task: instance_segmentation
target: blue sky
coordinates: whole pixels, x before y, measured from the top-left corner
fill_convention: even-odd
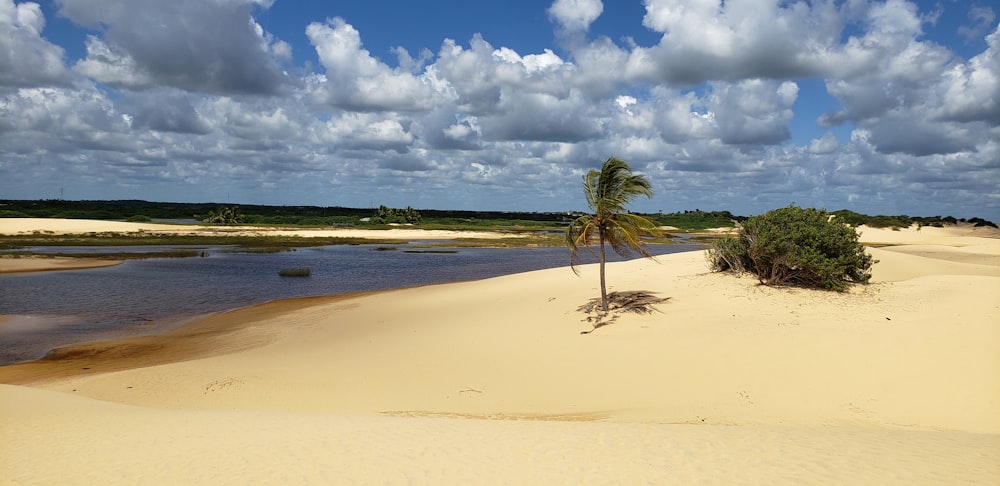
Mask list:
[[[579,177],[611,155],[626,159],[653,182],[655,198],[634,203],[636,211],[724,210],[753,215],[789,204],[881,214],[946,215],[1000,219],[1000,41],[997,7],[990,1],[822,0],[657,0],[610,2],[579,0],[293,2],[289,0],[63,0],[36,2],[0,1],[0,198],[135,199],[202,202],[554,211],[585,209]]]

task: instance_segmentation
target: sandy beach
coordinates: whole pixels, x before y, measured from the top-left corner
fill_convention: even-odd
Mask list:
[[[43,218],[0,218],[0,234],[16,235],[21,234],[50,234],[57,235],[99,233],[141,233],[157,235],[217,235],[221,234],[247,236],[290,236],[420,240],[435,239],[516,237],[516,234],[482,231],[425,230],[404,225],[394,228],[372,230],[368,229],[336,228],[329,229],[309,228],[286,229],[275,227],[192,225],[153,223],[137,223],[116,221],[63,219],[58,220]]]
[[[249,483],[384,484],[996,484],[1000,478],[1000,234],[995,229],[963,227],[858,230],[877,260],[871,284],[843,293],[762,287],[752,278],[709,273],[702,251],[608,264],[609,290],[645,290],[670,299],[649,315],[626,315],[592,333],[578,307],[599,294],[596,265],[538,271],[472,282],[355,295],[286,300],[213,315],[162,335],[78,345],[62,350],[52,359],[0,368],[0,483],[8,484],[244,484]],[[88,231],[52,220],[36,220],[17,231]],[[12,223],[0,220],[0,232],[10,232]]]

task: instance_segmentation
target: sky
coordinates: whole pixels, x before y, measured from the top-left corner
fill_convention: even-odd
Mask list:
[[[0,0],[0,199],[141,200],[289,205],[528,211],[586,210],[580,177],[614,155],[651,180],[655,196],[631,203],[634,211],[728,210],[744,216],[790,205],[876,214],[1000,218],[1000,10],[994,0],[669,0],[337,1],[241,0],[63,0],[32,2]]]

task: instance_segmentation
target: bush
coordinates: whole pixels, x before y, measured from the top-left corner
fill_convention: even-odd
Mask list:
[[[152,220],[149,216],[143,215],[134,215],[126,219],[127,222],[134,222],[147,223],[152,222]]]
[[[311,272],[310,268],[287,268],[279,270],[279,275],[283,277],[306,277],[310,276]]]
[[[714,271],[729,271],[737,273],[751,273],[757,276],[762,284],[776,286],[787,285],[843,291],[852,283],[868,283],[871,277],[870,268],[875,262],[858,241],[858,235],[855,230],[821,210],[800,208],[793,205],[748,218],[739,230],[737,237],[718,240],[709,251],[708,260]]]
[[[402,209],[396,208],[391,208],[381,205],[376,210],[375,215],[371,217],[371,222],[378,224],[392,224],[396,223],[419,224],[422,218],[419,212],[410,207]]]
[[[206,216],[201,220],[205,223],[211,224],[234,225],[243,224],[245,217],[241,212],[239,207],[222,207],[215,211],[210,210]]]

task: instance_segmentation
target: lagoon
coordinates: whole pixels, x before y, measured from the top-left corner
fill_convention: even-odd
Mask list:
[[[163,331],[202,315],[279,299],[382,290],[479,279],[568,265],[569,254],[566,248],[428,248],[406,244],[389,247],[382,245],[346,245],[303,248],[276,253],[247,253],[232,247],[197,247],[204,257],[127,260],[122,265],[93,269],[0,276],[0,316],[7,316],[0,321],[0,365],[36,359],[56,347],[79,342]],[[164,246],[115,249],[87,247],[31,248],[36,252],[164,251]],[[704,249],[701,243],[683,241],[677,244],[648,246],[653,254],[663,254]],[[310,277],[279,277],[282,268],[311,268]],[[585,249],[580,255],[590,258]]]

